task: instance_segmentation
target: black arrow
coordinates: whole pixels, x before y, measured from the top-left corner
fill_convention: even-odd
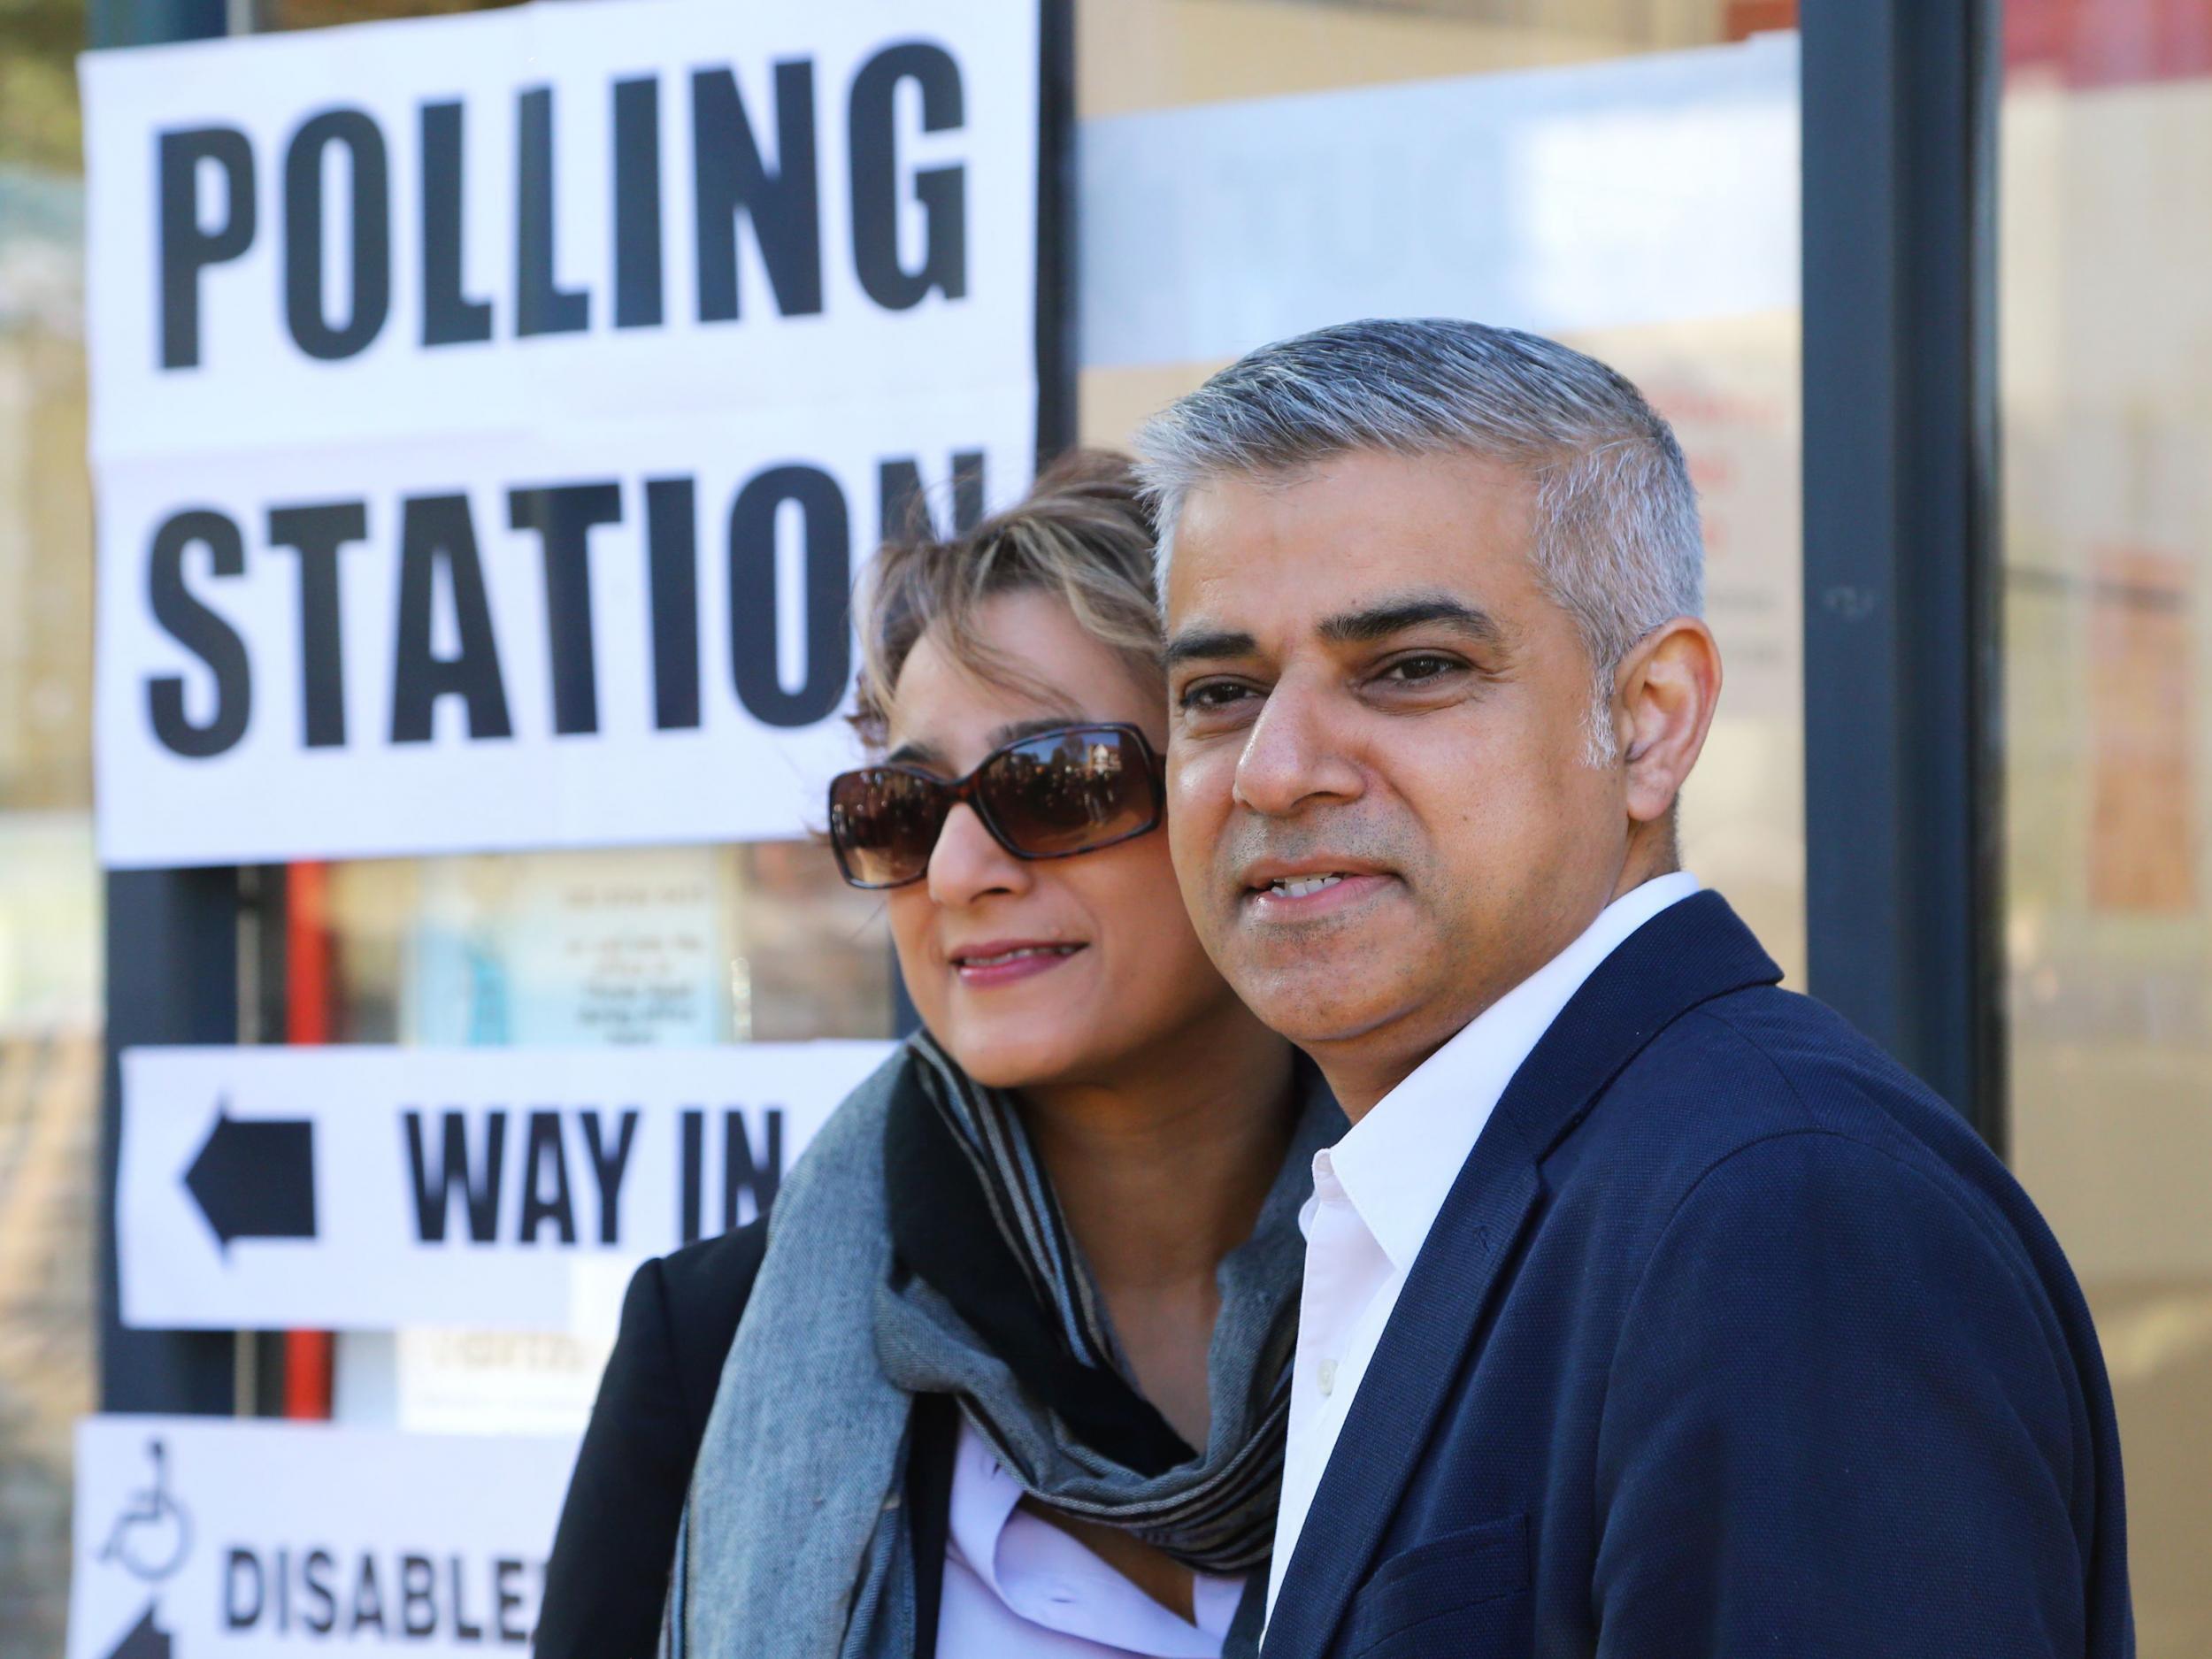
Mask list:
[[[149,1605],[141,1619],[110,1654],[107,1659],[168,1659],[172,1652],[171,1636],[156,1623],[159,1607],[157,1601]]]
[[[313,1239],[316,1235],[312,1121],[231,1118],[227,1100],[219,1102],[218,1118],[185,1177],[186,1186],[225,1248],[237,1238]]]

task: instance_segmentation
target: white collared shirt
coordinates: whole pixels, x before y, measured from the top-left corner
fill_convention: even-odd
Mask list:
[[[955,1459],[936,1652],[944,1659],[1217,1659],[1243,1592],[1243,1578],[1195,1575],[1194,1587],[1194,1624],[1186,1622],[1151,1598],[1069,1533],[1018,1507],[1023,1489],[1000,1464],[991,1447],[964,1417]]]
[[[1663,910],[1700,890],[1694,876],[1679,872],[1649,880],[1611,902],[1574,942],[1477,1018],[1399,1083],[1334,1145],[1314,1155],[1315,1190],[1300,1217],[1308,1241],[1283,1486],[1268,1593],[1270,1615],[1343,1423],[1408,1275],[1475,1143],[1512,1077],[1586,979],[1627,938]]]

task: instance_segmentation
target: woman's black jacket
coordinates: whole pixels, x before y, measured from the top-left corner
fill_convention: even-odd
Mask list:
[[[550,1555],[534,1650],[537,1659],[650,1659],[656,1649],[677,1532],[695,1463],[727,1355],[765,1250],[765,1222],[759,1222],[646,1263],[633,1279],[621,1312],[619,1330],[579,1454]],[[917,1659],[933,1659],[957,1416],[949,1398],[924,1395],[918,1402],[904,1493],[916,1532],[915,1560],[933,1566],[918,1578]]]

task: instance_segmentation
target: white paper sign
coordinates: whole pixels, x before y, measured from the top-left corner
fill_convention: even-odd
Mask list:
[[[276,469],[263,457],[141,462],[109,469],[102,493],[98,782],[104,853],[111,864],[184,864],[447,850],[789,837],[822,826],[827,778],[855,761],[844,710],[854,662],[847,613],[854,551],[880,539],[886,471],[944,477],[953,456],[902,454],[911,410],[856,404],[684,430],[634,424],[557,436],[472,441],[461,458],[435,443],[294,452]],[[932,411],[993,479],[1025,477],[1031,436],[1027,411],[946,397]],[[301,543],[340,530],[359,537],[303,552]]]
[[[95,456],[101,460],[467,433],[519,434],[640,416],[700,418],[1025,385],[1033,378],[1038,60],[1037,0],[574,0],[570,4],[90,54],[84,57]]]
[[[391,1650],[426,1656],[527,1653],[540,1604],[545,1561],[576,1448],[572,1437],[426,1436],[312,1425],[172,1417],[116,1416],[81,1419],[76,1435],[73,1572],[67,1659],[200,1659],[229,1654],[263,1659]]]
[[[123,1056],[123,1126],[117,1217],[124,1323],[140,1327],[377,1329],[437,1325],[547,1331],[604,1330],[637,1262],[750,1220],[834,1107],[893,1050],[886,1042],[818,1042],[690,1048],[507,1049],[138,1048]]]
[[[807,828],[822,784],[849,751],[841,724],[853,657],[845,607],[859,565],[923,492],[945,518],[1012,495],[1028,478],[1035,442],[1039,68],[1036,0],[885,0],[728,7],[715,0],[611,0],[86,56],[90,341],[101,567],[96,749],[103,857],[119,866],[792,835]]]

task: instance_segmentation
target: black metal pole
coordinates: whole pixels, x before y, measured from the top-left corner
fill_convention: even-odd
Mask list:
[[[1039,0],[1040,50],[1035,339],[1038,382],[1036,448],[1042,465],[1078,441],[1076,306],[1075,45],[1074,0]]]
[[[228,1413],[236,1402],[235,1339],[229,1333],[184,1333],[125,1329],[120,1321],[115,1217],[120,1121],[119,1055],[127,1047],[162,1043],[236,1041],[238,1034],[238,880],[234,869],[114,872],[105,876],[105,1044],[100,1148],[102,1205],[99,1225],[100,1405],[104,1410]],[[107,48],[219,35],[226,32],[225,0],[93,0],[88,11],[88,43]]]
[[[2001,935],[1998,618],[1994,603],[1993,136],[1999,0],[1806,0],[1801,10],[1802,65],[1805,677],[1809,927],[1810,986],[1954,1102],[1993,1143],[2001,1143],[2005,1091]]]
[[[104,1410],[229,1412],[235,1407],[235,1347],[232,1333],[130,1330],[120,1324],[115,1220],[120,1122],[120,1054],[127,1048],[150,1044],[229,1042],[237,1038],[237,879],[234,869],[112,872],[105,877],[107,1007],[101,1152],[103,1204],[100,1235],[100,1402]]]
[[[89,0],[87,10],[88,46],[101,49],[220,36],[227,32],[227,0]]]

